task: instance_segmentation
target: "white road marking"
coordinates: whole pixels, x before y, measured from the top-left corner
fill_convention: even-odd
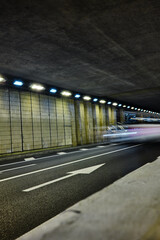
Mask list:
[[[23,163],[26,161],[20,161],[18,162],[11,163],[0,165],[0,167],[2,167],[12,165]]]
[[[118,152],[126,150],[137,147],[138,146],[142,145],[143,144],[138,144],[136,145],[127,147],[120,149],[119,149],[105,153],[100,154],[96,155],[81,159],[77,160],[62,164],[55,166],[49,167],[42,169],[34,171],[27,173],[22,174],[10,177],[3,179],[0,180],[0,182],[2,182],[18,178],[25,176],[31,175],[34,174],[41,172],[42,172],[52,169],[58,168],[63,166],[70,165],[75,163],[84,161],[90,159],[102,156],[107,155]]]
[[[28,157],[30,158],[26,158],[23,160],[28,161],[35,160],[35,158],[33,157]]]
[[[106,146],[104,146],[97,146],[97,148],[102,148]]]
[[[56,154],[61,155],[67,154],[67,152],[59,152]]]
[[[89,149],[83,148],[79,150],[84,151],[85,151]]]
[[[49,181],[39,185],[34,186],[30,188],[23,190],[23,192],[29,192],[43,187],[51,184],[65,179],[71,177],[75,175],[82,174],[89,174],[96,170],[105,164],[104,162],[104,164],[100,164],[95,166],[85,168],[76,170],[74,171],[73,171],[66,173],[71,175],[67,175],[60,178]]]
[[[31,165],[27,165],[19,167],[8,169],[2,170],[0,173],[0,174],[4,172],[10,171],[23,168],[30,167],[35,165],[37,164],[29,164]]]
[[[49,155],[51,156],[46,156],[38,158],[35,159],[35,162],[37,160],[44,159],[52,157],[59,157],[56,155]],[[72,154],[80,152],[83,152],[81,150],[77,150],[77,151],[68,152],[68,154]],[[117,144],[111,144],[109,145],[103,146],[108,148],[109,147],[110,147],[114,145],[119,145]],[[88,149],[88,151],[95,149],[97,149],[97,147],[92,148]]]

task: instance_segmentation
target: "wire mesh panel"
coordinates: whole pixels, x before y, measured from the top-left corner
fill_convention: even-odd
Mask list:
[[[39,98],[39,94],[35,93],[31,93],[31,97],[32,113],[33,130],[33,137],[34,145],[34,149],[42,148],[42,137],[41,120],[40,105]]]
[[[62,99],[58,98],[56,100],[57,119],[57,124],[58,140],[58,146],[62,146],[65,145],[65,136],[64,123],[64,119],[63,104]]]
[[[22,151],[22,126],[21,122],[20,99],[19,93],[18,91],[10,90],[10,112],[11,124],[11,128],[12,146],[12,152]]]
[[[23,150],[29,150],[33,149],[33,130],[32,119],[31,102],[31,98],[30,93],[26,92],[22,92],[20,93],[21,101],[21,107],[22,125],[22,134]]]
[[[11,136],[10,119],[10,114],[9,97],[9,91],[6,89],[0,89],[0,153],[10,153],[11,151]]]
[[[71,116],[69,107],[69,103],[68,99],[63,99],[63,103],[64,119],[64,123],[65,139],[65,144],[68,145],[72,145],[72,129],[71,120]]]
[[[52,97],[49,97],[49,105],[50,121],[50,126],[51,142],[51,146],[53,147],[58,145],[58,139],[57,124],[57,115],[56,102],[56,98]]]
[[[42,95],[40,95],[40,103],[41,119],[42,135],[42,144],[43,148],[47,148],[51,146],[50,131],[50,124],[49,111],[49,107],[48,96]]]

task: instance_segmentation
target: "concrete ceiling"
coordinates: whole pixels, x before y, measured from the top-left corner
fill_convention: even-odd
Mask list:
[[[81,92],[98,96],[105,96],[123,101],[149,109],[160,112],[160,11],[160,2],[157,0],[52,0],[1,0],[0,29],[0,72],[14,75],[32,80],[38,81]]]

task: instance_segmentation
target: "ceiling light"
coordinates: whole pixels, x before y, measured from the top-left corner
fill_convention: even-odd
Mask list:
[[[6,80],[1,74],[0,76],[0,83],[2,83],[6,82]]]
[[[69,91],[65,90],[61,92],[61,95],[64,96],[68,97],[72,95],[73,94]]]
[[[124,108],[126,108],[126,105],[123,105]]]
[[[127,106],[128,110],[130,107],[131,106]]]
[[[94,98],[93,101],[93,102],[97,102],[98,100],[98,98]]]
[[[99,103],[104,104],[107,102],[104,100],[100,100]]]
[[[113,102],[110,101],[108,101],[107,104],[109,105]]]
[[[31,86],[31,89],[38,91],[41,91],[45,89],[43,85],[39,84],[31,84],[30,88]]]
[[[53,88],[51,88],[50,91],[50,93],[56,93],[57,91],[57,89]]]
[[[137,108],[134,109],[137,110]]]
[[[24,83],[20,80],[16,80],[12,83],[16,86],[23,86]]]
[[[121,107],[122,105],[123,104],[118,104],[118,107]]]
[[[80,98],[82,96],[79,94],[75,94],[74,98],[75,97],[76,98]]]
[[[117,106],[119,104],[115,102],[111,104],[114,106]]]
[[[143,109],[140,110],[143,111]]]
[[[138,111],[140,111],[140,108],[138,108]]]
[[[91,100],[91,97],[89,96],[84,96],[83,99],[87,101]]]
[[[134,110],[134,107],[131,107],[132,110]]]

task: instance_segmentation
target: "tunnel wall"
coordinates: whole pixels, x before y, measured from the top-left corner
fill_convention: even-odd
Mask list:
[[[56,147],[70,146],[74,146],[92,143],[95,143],[103,141],[103,133],[106,129],[107,124],[115,122],[114,115],[114,109],[108,108],[107,106],[98,104],[65,98],[60,98],[27,91],[19,91],[12,89],[0,89],[0,154],[19,152],[37,149],[44,149]],[[109,116],[108,111],[109,111],[111,116]]]

